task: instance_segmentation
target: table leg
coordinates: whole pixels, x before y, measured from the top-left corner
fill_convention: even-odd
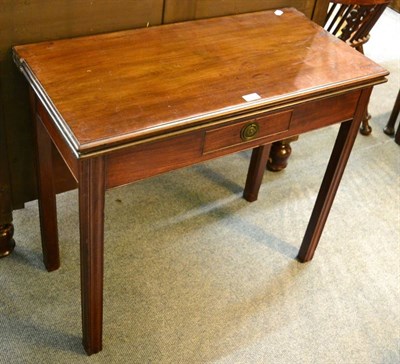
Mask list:
[[[312,213],[297,259],[302,262],[306,262],[311,260],[319,241],[342,176],[357,134],[359,126],[362,120],[369,98],[372,88],[370,88],[362,91],[356,111],[353,120],[347,121],[341,124],[335,144],[318,194]]]
[[[8,223],[10,224],[6,224],[0,225],[0,258],[5,257],[11,254],[15,246],[15,242],[13,238],[14,228],[13,223]]]
[[[2,124],[0,124],[0,258],[10,255],[15,246],[15,242],[13,238],[14,228],[12,222],[13,218],[12,213],[12,204],[10,184],[9,167],[4,129]]]
[[[249,167],[243,196],[247,201],[252,202],[257,200],[259,191],[261,185],[266,163],[267,162],[271,147],[271,144],[267,144],[253,149]]]
[[[52,159],[52,142],[46,130],[39,117],[33,114],[35,118],[36,132],[36,154],[37,161],[36,165],[37,173],[39,210],[43,259],[45,266],[48,271],[52,271],[58,269],[60,265],[57,219],[56,202],[56,197],[53,180]]]
[[[395,136],[395,141],[399,146],[400,144],[400,122],[398,126],[397,125],[397,130]]]
[[[400,110],[400,89],[399,89],[396,100],[394,104],[393,109],[390,116],[388,121],[387,124],[384,129],[384,133],[391,136],[395,134],[395,126]]]
[[[81,277],[81,293],[83,340],[83,345],[88,355],[101,351],[102,347],[103,283],[104,221],[105,179],[104,157],[102,157],[80,160],[79,169],[79,203],[80,237]]]

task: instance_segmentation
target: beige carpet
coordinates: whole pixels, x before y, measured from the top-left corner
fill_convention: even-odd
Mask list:
[[[298,363],[389,364],[400,363],[400,228],[400,148],[381,131],[388,118],[400,83],[399,46],[394,40],[400,33],[400,15],[388,9],[378,25],[366,50],[366,54],[392,71],[389,83],[376,87],[371,102],[373,134],[368,138],[359,135],[313,262],[302,264],[295,260],[326,164],[337,130],[336,126],[302,136],[293,146],[293,156],[287,170],[279,174],[266,173],[258,202],[250,204],[241,198],[250,153],[242,153],[167,174],[108,192],[106,196],[104,350],[100,353],[87,358],[81,346],[78,225],[77,196],[75,191],[60,195],[58,201],[62,269],[48,274],[42,266],[37,202],[33,202],[14,214],[17,248],[10,257],[0,260],[0,363],[270,363],[285,364]]]

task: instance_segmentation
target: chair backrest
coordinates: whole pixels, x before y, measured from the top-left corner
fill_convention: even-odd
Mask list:
[[[369,33],[391,0],[331,0],[324,26],[326,30],[333,34],[353,47],[356,48],[362,52],[362,45],[368,41],[369,37]]]

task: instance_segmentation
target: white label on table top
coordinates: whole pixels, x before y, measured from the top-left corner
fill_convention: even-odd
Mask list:
[[[243,99],[248,102],[251,101],[257,100],[262,98],[261,97],[261,96],[256,93],[252,93],[247,95],[242,96]]]
[[[278,9],[279,10],[277,10],[273,13],[278,16],[279,16],[283,15],[283,11]]]

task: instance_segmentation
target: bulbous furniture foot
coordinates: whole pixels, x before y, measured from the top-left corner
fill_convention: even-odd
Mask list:
[[[272,143],[272,145],[268,160],[266,168],[270,171],[277,172],[282,170],[286,168],[288,163],[288,160],[291,154],[292,149],[291,148],[290,143],[297,140],[299,136],[296,136],[291,138]]]
[[[393,136],[394,134],[394,127],[393,127],[386,125],[384,129],[383,130],[385,134],[389,136]]]
[[[15,242],[13,238],[14,230],[13,223],[8,223],[10,224],[5,224],[0,226],[0,258],[8,256],[13,250],[15,246]]]
[[[371,119],[371,115],[367,112],[363,120],[362,121],[360,128],[360,133],[365,136],[367,136],[371,134],[372,130],[371,126],[369,124],[369,120]]]

